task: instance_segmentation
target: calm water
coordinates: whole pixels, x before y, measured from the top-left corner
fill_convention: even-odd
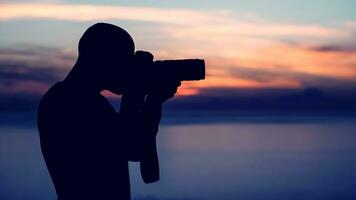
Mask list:
[[[247,200],[268,199],[356,199],[356,121],[319,121],[313,122],[286,123],[228,123],[181,125],[170,125],[162,126],[158,139],[161,168],[161,182],[147,185],[141,181],[138,165],[132,162],[130,167],[132,191],[134,199],[209,199],[243,199]],[[49,199],[55,199],[54,190],[41,155],[37,133],[35,128],[0,127],[0,199],[4,200]]]

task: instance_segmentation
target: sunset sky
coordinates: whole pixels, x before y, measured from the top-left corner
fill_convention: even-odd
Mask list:
[[[41,93],[47,89],[50,84],[63,78],[74,63],[77,55],[78,40],[87,27],[97,22],[110,22],[122,27],[133,36],[137,49],[149,50],[154,54],[156,59],[205,58],[207,66],[207,77],[206,81],[185,83],[180,92],[182,96],[202,93],[206,88],[226,89],[257,88],[296,88],[315,87],[323,89],[341,89],[354,88],[356,81],[356,1],[340,0],[224,0],[217,1],[207,0],[160,0],[138,1],[134,0],[116,1],[73,1],[50,0],[36,1],[2,1],[0,3],[0,79],[0,92],[28,92]]]

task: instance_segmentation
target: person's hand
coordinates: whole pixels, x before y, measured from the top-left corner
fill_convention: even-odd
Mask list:
[[[181,82],[179,81],[161,81],[152,83],[151,84],[147,91],[147,96],[146,101],[148,101],[151,103],[157,104],[161,104],[163,103],[174,96],[177,91],[177,89],[181,84]]]

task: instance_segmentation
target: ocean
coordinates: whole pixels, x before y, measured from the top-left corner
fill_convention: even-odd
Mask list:
[[[144,184],[140,175],[138,163],[130,163],[131,191],[133,199],[142,200],[214,200],[218,199],[233,200],[237,199],[252,200],[268,199],[283,200],[356,199],[356,118],[336,118],[330,117],[318,118],[300,117],[289,120],[264,120],[260,117],[256,119],[216,120],[194,121],[194,123],[176,123],[172,120],[161,125],[157,140],[161,172],[161,179],[158,183]],[[0,125],[0,200],[41,200],[56,199],[54,188],[51,181],[42,157],[37,130],[35,126],[18,126],[14,125]]]

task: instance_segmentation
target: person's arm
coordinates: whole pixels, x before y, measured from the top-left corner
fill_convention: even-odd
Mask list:
[[[158,132],[161,116],[162,102],[156,100],[151,96],[147,96],[143,109],[144,129],[143,133],[147,136],[141,150],[142,154],[140,158],[140,169],[142,178],[145,183],[150,183],[158,181],[160,176],[159,169],[159,164],[157,151],[156,140],[156,136]]]
[[[146,184],[159,180],[159,166],[156,145],[156,136],[158,132],[161,115],[162,104],[169,99],[173,97],[180,84],[179,80],[168,83],[162,83],[154,85],[148,92],[148,96],[144,97],[146,95],[138,95],[139,93],[124,94],[122,98],[120,113],[121,121],[121,126],[124,130],[125,138],[127,138],[126,145],[127,159],[131,161],[140,161],[141,175]]]
[[[144,95],[130,94],[126,94],[122,96],[121,105],[119,113],[120,121],[120,127],[124,132],[126,140],[125,142],[125,146],[127,149],[127,159],[130,161],[141,161],[146,155],[148,151],[152,145],[152,141],[155,141],[156,135],[158,131],[161,117],[161,113],[162,103],[164,102],[161,98],[159,99],[154,96],[147,95],[146,100]]]
[[[127,159],[131,161],[140,161],[142,156],[147,148],[147,141],[152,139],[151,135],[155,136],[158,130],[159,121],[160,119],[161,105],[157,106],[147,106],[147,103],[145,103],[146,93],[146,82],[144,82],[145,76],[146,74],[137,73],[135,79],[129,79],[133,81],[127,84],[128,86],[125,90],[121,100],[121,106],[119,114],[121,119],[121,127],[124,127],[125,131],[125,137],[127,141],[126,147],[128,152]],[[153,60],[153,56],[150,52],[139,51],[135,53],[136,58],[134,62],[136,67],[149,67]]]
[[[140,164],[141,175],[145,183],[150,183],[158,181],[160,177],[159,168],[158,156],[157,151],[156,140],[156,136],[158,132],[161,116],[162,104],[169,99],[173,97],[177,90],[180,85],[180,81],[172,81],[170,82],[157,82],[156,84],[152,84],[148,91],[147,97],[143,107],[144,130],[143,134],[147,135],[146,141],[143,146]]]
[[[142,154],[141,149],[145,139],[143,133],[145,129],[143,125],[144,119],[142,109],[144,102],[144,95],[132,94],[124,94],[121,100],[121,104],[119,113],[120,123],[120,129],[121,129],[125,139],[124,144],[126,155],[126,159],[130,161],[139,161]]]
[[[162,104],[168,99],[173,97],[180,85],[180,81],[165,81],[155,80],[147,82],[148,80],[143,76],[138,75],[138,78],[130,84],[130,88],[127,88],[122,98],[120,114],[123,122],[122,127],[125,127],[125,133],[127,138],[128,145],[126,145],[128,160],[135,161],[140,161],[141,174],[145,183],[150,183],[159,180],[159,168],[156,144],[156,134],[157,134],[161,117],[161,112]],[[136,52],[137,60],[137,65],[148,67],[153,60],[153,56],[151,53],[142,51]],[[141,83],[136,81],[142,81]]]

